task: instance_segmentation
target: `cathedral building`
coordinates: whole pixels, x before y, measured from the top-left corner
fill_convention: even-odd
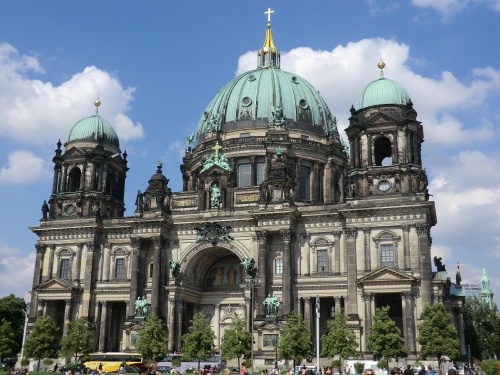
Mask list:
[[[95,333],[94,351],[133,351],[145,315],[156,315],[164,321],[169,351],[181,350],[181,338],[188,330],[190,320],[196,312],[205,312],[216,335],[214,350],[219,349],[225,330],[236,315],[242,317],[254,335],[255,366],[274,364],[276,342],[286,314],[298,311],[316,342],[316,298],[320,309],[319,333],[323,336],[334,313],[345,313],[359,341],[359,357],[370,358],[366,340],[377,308],[390,305],[390,317],[399,325],[412,358],[419,357],[417,339],[423,308],[435,303],[443,303],[452,316],[461,338],[461,352],[465,354],[462,314],[463,297],[452,293],[446,271],[432,272],[431,229],[437,222],[435,206],[427,191],[428,181],[421,155],[424,132],[408,92],[398,83],[383,76],[384,63],[380,61],[374,78],[353,101],[344,143],[338,132],[336,120],[318,91],[302,77],[280,69],[280,53],[274,44],[269,17],[263,46],[258,52],[256,69],[239,75],[221,89],[207,106],[194,133],[186,138],[185,156],[181,165],[182,191],[171,191],[160,162],[145,185],[126,187],[138,191],[133,216],[125,216],[124,196],[128,159],[111,124],[98,114],[99,101],[95,102],[96,114],[75,123],[65,143],[58,142],[54,157],[54,176],[50,197],[43,205],[40,225],[31,229],[38,237],[30,316],[30,328],[38,316],[50,315],[66,336],[69,322],[80,317],[87,319]],[[280,302],[276,319],[271,319],[264,305],[269,295]]]

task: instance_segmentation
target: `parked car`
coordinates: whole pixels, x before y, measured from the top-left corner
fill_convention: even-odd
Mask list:
[[[170,373],[172,369],[172,367],[168,366],[158,366],[157,369],[157,371],[163,374],[166,373]],[[128,370],[127,372],[129,372]]]
[[[125,366],[125,372],[128,373],[140,373],[140,369],[138,367],[132,366]],[[162,373],[167,371],[160,370],[160,368],[156,369]]]

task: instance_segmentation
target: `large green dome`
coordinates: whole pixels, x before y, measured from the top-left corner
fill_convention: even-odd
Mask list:
[[[358,110],[372,106],[379,105],[386,105],[395,104],[406,105],[410,101],[410,97],[406,90],[401,85],[395,81],[382,77],[368,84],[363,90],[359,96],[354,109]]]
[[[246,129],[265,128],[269,126],[269,119],[272,115],[273,107],[281,107],[287,129],[298,129],[322,135],[327,134],[333,120],[327,104],[315,88],[306,80],[296,75],[282,70],[275,66],[267,66],[241,74],[224,87],[218,93],[206,108],[198,125],[195,142],[202,141],[207,133],[217,126],[219,131],[228,131],[240,129]]]
[[[71,130],[68,137],[68,142],[77,141],[101,141],[106,142],[119,147],[119,139],[114,129],[107,121],[97,114],[83,119],[75,124]]]

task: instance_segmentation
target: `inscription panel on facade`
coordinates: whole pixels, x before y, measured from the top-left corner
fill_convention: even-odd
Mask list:
[[[191,198],[187,199],[175,199],[173,202],[173,208],[179,208],[196,207],[198,203],[196,198]]]
[[[237,194],[236,197],[236,202],[237,204],[254,203],[258,202],[260,199],[260,194]]]

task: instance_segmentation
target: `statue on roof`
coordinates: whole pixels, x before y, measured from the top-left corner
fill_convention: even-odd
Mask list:
[[[442,258],[440,257],[435,256],[434,259],[434,265],[436,266],[437,272],[446,272],[446,270],[445,266],[442,262]]]
[[[283,107],[281,106],[274,106],[272,104],[270,108],[271,112],[271,116],[269,116],[269,126],[281,127],[285,127],[285,118],[283,114]]]
[[[190,135],[186,137],[186,142],[185,151],[187,152],[191,152],[191,142],[193,141],[194,137],[194,133],[191,133]]]

